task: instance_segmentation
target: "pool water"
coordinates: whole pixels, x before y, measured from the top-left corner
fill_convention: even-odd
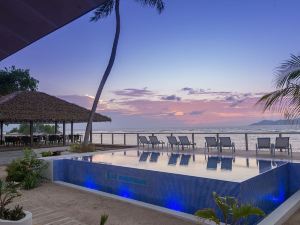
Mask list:
[[[286,163],[281,161],[259,160],[251,158],[231,157],[226,157],[212,156],[200,154],[189,154],[152,151],[133,151],[129,151],[99,154],[77,158],[72,158],[76,160],[83,160],[95,163],[99,163],[147,170],[164,172],[192,176],[223,180],[228,181],[241,182],[282,165]]]

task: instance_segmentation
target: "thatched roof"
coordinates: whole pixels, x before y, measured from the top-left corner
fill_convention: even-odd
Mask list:
[[[81,107],[45,93],[40,92],[24,91],[17,92],[4,96],[0,97],[0,121],[7,123],[14,123],[31,122],[29,121],[38,122],[50,123],[53,122],[73,122],[77,123],[82,122],[87,122],[90,111],[85,108]],[[100,122],[111,121],[111,118],[96,113],[94,117],[94,122]]]

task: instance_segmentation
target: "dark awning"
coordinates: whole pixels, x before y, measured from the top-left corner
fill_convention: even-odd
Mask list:
[[[39,39],[61,27],[92,10],[107,0],[0,0],[0,61],[12,54],[29,45]]]

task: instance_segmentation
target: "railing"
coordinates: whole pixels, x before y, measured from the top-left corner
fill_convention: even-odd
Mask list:
[[[132,145],[137,146],[139,141],[139,135],[150,136],[157,136],[159,140],[161,140],[168,144],[167,136],[187,136],[192,143],[197,143],[196,148],[204,148],[205,144],[205,137],[210,136],[214,136],[218,139],[220,137],[229,136],[235,144],[237,150],[255,150],[255,146],[258,137],[270,137],[273,144],[276,137],[281,137],[285,136],[290,137],[290,142],[293,147],[293,151],[300,151],[300,132],[217,132],[219,133],[213,132],[158,132],[154,133],[148,132],[125,132],[127,133],[119,132],[93,132],[93,142],[101,144],[122,145]]]

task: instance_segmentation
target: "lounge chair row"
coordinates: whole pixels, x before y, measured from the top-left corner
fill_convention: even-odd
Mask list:
[[[257,138],[256,153],[261,150],[265,149],[269,150],[271,154],[275,155],[275,150],[286,150],[288,154],[292,154],[292,147],[289,141],[289,137],[277,137],[275,140],[275,144],[271,144],[271,138],[267,137],[263,138]],[[221,153],[226,147],[234,153],[235,151],[235,144],[230,137],[205,137],[205,150],[209,152],[212,148],[216,148]],[[179,141],[175,136],[167,136],[168,141],[167,146],[170,146],[173,150],[173,146],[184,149],[184,147],[195,147],[196,143],[191,142],[187,136],[178,136]],[[164,147],[165,143],[157,138],[157,136],[149,136],[149,141],[146,136],[139,136],[139,147],[141,144],[144,148],[146,146],[150,146],[154,147],[158,146]]]
[[[275,142],[273,145],[271,142],[271,138],[267,137],[263,138],[257,138],[256,150],[256,154],[261,150],[266,149],[270,151],[270,155],[271,154],[275,155],[275,151],[278,150],[282,151],[283,150],[287,151],[288,155],[290,155],[290,153],[292,157],[292,145],[290,144],[289,137],[276,137]]]
[[[179,142],[175,136],[167,136],[168,141],[167,145],[171,147],[172,148],[177,145],[178,149],[181,145],[182,149],[185,147],[195,147],[196,143],[191,143],[187,136],[178,136]],[[146,136],[139,136],[139,146],[142,145],[143,147],[148,146],[149,149],[150,144],[153,148],[156,146],[160,146],[163,148],[165,144],[165,142],[158,140],[157,136],[149,136],[149,141]]]

